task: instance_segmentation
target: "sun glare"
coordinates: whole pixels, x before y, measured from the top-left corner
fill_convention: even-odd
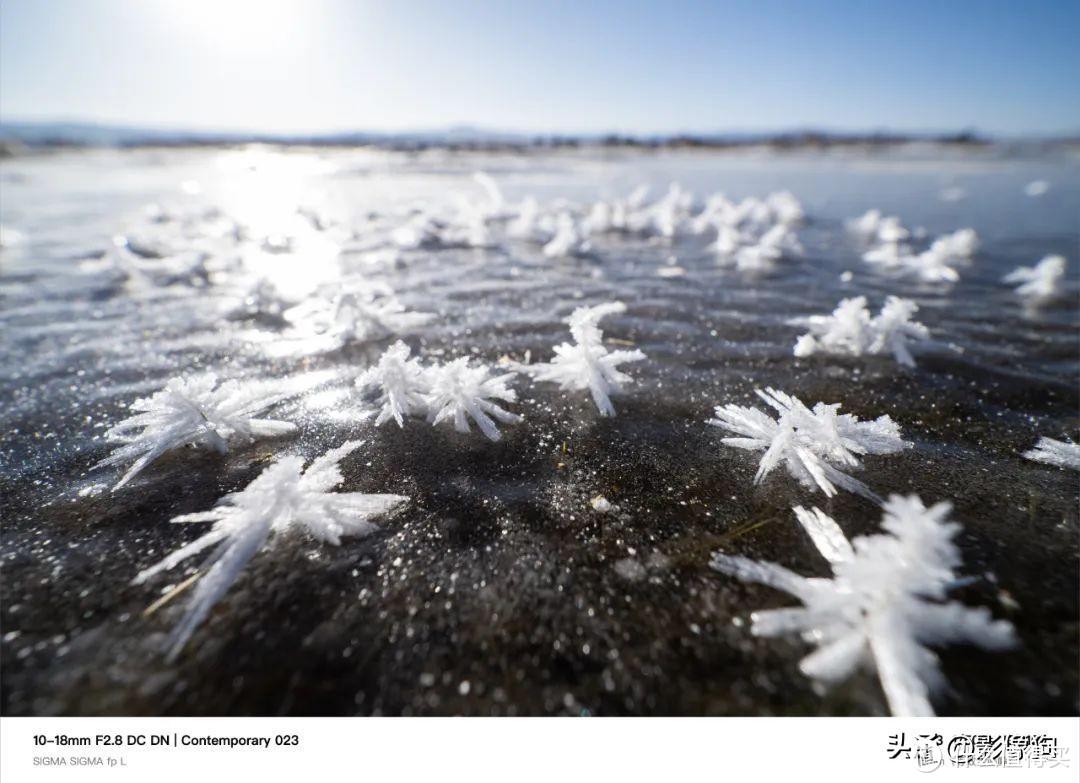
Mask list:
[[[317,4],[300,0],[157,0],[170,20],[208,45],[245,53],[271,51],[288,43],[301,24]]]

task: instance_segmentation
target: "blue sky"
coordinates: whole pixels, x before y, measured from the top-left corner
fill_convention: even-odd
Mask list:
[[[201,129],[298,131],[435,129],[464,124],[496,129],[548,132],[695,132],[797,128],[926,130],[971,128],[1002,134],[1077,132],[1080,127],[1080,0],[795,1],[687,2],[480,0],[5,0],[0,5],[0,119],[62,119]]]

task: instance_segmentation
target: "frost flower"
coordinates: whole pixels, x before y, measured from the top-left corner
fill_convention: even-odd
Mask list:
[[[589,390],[601,416],[614,416],[615,410],[610,399],[610,394],[622,391],[622,386],[633,380],[617,368],[619,364],[646,359],[645,354],[639,350],[624,350],[610,351],[602,344],[603,334],[598,325],[599,320],[607,315],[625,312],[626,308],[620,301],[591,307],[578,308],[566,319],[575,342],[560,344],[554,348],[555,356],[551,362],[520,366],[521,370],[530,374],[538,381],[558,383],[562,390]]]
[[[1060,282],[1064,278],[1066,262],[1065,258],[1059,255],[1045,256],[1035,267],[1019,267],[1003,278],[1003,282],[1010,283],[1022,283],[1016,289],[1017,294],[1027,299],[1036,301],[1050,299],[1056,295]]]
[[[931,250],[947,258],[960,258],[967,259],[972,257],[978,249],[979,243],[977,234],[974,229],[964,228],[937,238],[931,245]]]
[[[491,400],[516,402],[516,392],[506,384],[515,376],[513,372],[491,377],[489,368],[483,366],[470,368],[468,358],[460,358],[428,371],[430,390],[426,397],[429,422],[436,426],[444,420],[452,420],[456,431],[466,433],[470,431],[468,420],[473,419],[486,437],[496,442],[502,437],[492,418],[504,423],[515,423],[522,420],[521,416],[508,412]]]
[[[949,263],[955,259],[932,247],[919,254],[905,258],[900,272],[904,275],[914,277],[920,281],[930,283],[954,283],[960,280],[960,275]]]
[[[865,354],[876,355],[890,352],[897,362],[906,366],[915,366],[909,347],[909,341],[921,341],[929,338],[929,330],[922,324],[910,319],[919,308],[912,300],[889,296],[877,317],[871,318],[864,296],[842,300],[830,316],[813,316],[805,320],[810,331],[798,339],[794,348],[794,356],[805,357],[819,352],[828,354],[860,356]]]
[[[841,355],[860,356],[867,351],[872,339],[871,319],[865,296],[842,299],[830,316],[812,316],[804,320],[810,330],[797,340],[794,350],[795,357],[805,357],[820,352]]]
[[[938,238],[920,253],[915,250],[908,241],[922,237],[922,230],[910,231],[894,216],[883,216],[879,210],[870,210],[862,216],[848,222],[848,229],[874,245],[861,255],[864,261],[905,276],[914,277],[923,282],[934,283],[953,283],[959,280],[959,274],[953,266],[955,262],[970,259],[978,249],[978,238],[974,229],[964,228]]]
[[[516,216],[509,224],[507,228],[507,235],[512,238],[533,242],[546,243],[551,238],[541,225],[540,205],[535,198],[530,196],[522,201],[516,212]]]
[[[948,590],[958,582],[955,570],[962,562],[953,540],[961,527],[946,520],[952,506],[942,502],[927,509],[918,497],[893,495],[884,505],[883,534],[856,538],[849,542],[836,522],[818,509],[794,508],[798,520],[833,571],[833,579],[807,578],[775,564],[715,552],[710,566],[717,571],[786,592],[802,601],[803,607],[766,610],[752,614],[752,633],[762,636],[798,634],[819,648],[802,660],[799,669],[808,677],[830,684],[847,678],[861,663],[874,666],[892,713],[897,716],[933,716],[930,696],[945,685],[937,657],[928,647],[967,642],[991,650],[1004,650],[1016,645],[1013,627],[1006,621],[994,620],[986,608],[972,608],[947,599]]]
[[[1065,468],[1080,470],[1080,444],[1060,441],[1046,437],[1040,437],[1034,449],[1024,452],[1023,456],[1029,459]]]
[[[771,192],[766,198],[766,202],[772,210],[775,218],[779,223],[791,225],[803,221],[805,214],[802,205],[794,195],[788,191]]]
[[[763,234],[756,240],[748,239],[747,235],[741,234],[726,226],[719,227],[717,240],[714,246],[718,254],[718,261],[723,266],[734,266],[737,270],[746,272],[769,271],[775,268],[777,262],[786,257],[800,256],[804,251],[794,232],[785,224],[777,224]]]
[[[882,212],[877,209],[871,209],[859,217],[847,221],[847,226],[850,231],[867,239],[873,238],[877,236],[878,229],[883,218]]]
[[[716,419],[707,422],[739,436],[721,439],[725,445],[752,451],[765,451],[753,482],[758,484],[778,465],[783,463],[791,476],[809,489],[819,489],[829,497],[835,496],[838,487],[880,502],[880,498],[865,485],[838,468],[861,469],[860,456],[893,454],[911,446],[902,439],[899,427],[886,414],[871,422],[861,422],[851,414],[838,414],[840,404],[817,403],[812,411],[796,398],[776,390],[755,391],[760,398],[780,414],[776,421],[760,409],[730,404],[715,408]]]
[[[371,297],[350,293],[339,296],[332,306],[331,331],[342,339],[361,341],[367,339],[380,339],[392,334],[405,334],[429,322],[434,316],[428,313],[409,312],[394,296]]]
[[[133,582],[140,585],[160,572],[173,568],[190,557],[212,546],[216,547],[204,564],[204,569],[181,621],[170,638],[169,659],[175,658],[205,616],[234,582],[245,565],[271,538],[295,528],[303,528],[316,539],[337,546],[342,536],[365,536],[377,529],[371,518],[387,512],[409,499],[395,494],[336,493],[330,491],[344,481],[338,463],[362,444],[358,441],[350,441],[316,459],[304,471],[304,458],[297,456],[283,457],[267,468],[243,490],[224,496],[213,510],[179,516],[171,520],[176,523],[213,522],[213,526],[208,532],[172,553],[156,565],[139,573]]]
[[[284,312],[284,318],[304,331],[328,336],[338,345],[354,341],[377,340],[393,335],[408,334],[436,317],[430,313],[411,312],[398,300],[388,285],[363,281],[358,285],[350,285],[346,290],[326,291]]]
[[[129,408],[136,414],[113,426],[105,434],[106,438],[124,444],[94,467],[103,467],[135,461],[114,487],[114,491],[125,485],[149,464],[166,452],[187,445],[210,448],[226,454],[231,440],[253,441],[257,438],[287,434],[297,429],[293,423],[255,417],[293,394],[270,391],[266,385],[230,380],[218,386],[216,376],[209,374],[198,378],[172,379],[162,390],[149,397],[136,400]]]
[[[929,339],[929,330],[921,323],[910,319],[918,310],[918,306],[912,300],[891,296],[886,301],[879,314],[871,322],[873,337],[867,351],[872,354],[891,352],[898,363],[911,367],[916,365],[909,349],[909,341],[923,341]]]
[[[427,414],[427,402],[425,396],[430,390],[427,374],[415,358],[410,359],[410,349],[404,342],[398,341],[385,350],[377,363],[358,376],[355,383],[362,393],[377,389],[379,393],[380,412],[375,422],[378,427],[392,418],[403,428],[406,416]]]
[[[588,252],[591,246],[588,238],[579,225],[577,220],[570,212],[560,212],[556,220],[555,235],[543,246],[543,253],[546,257],[555,258],[577,256]]]

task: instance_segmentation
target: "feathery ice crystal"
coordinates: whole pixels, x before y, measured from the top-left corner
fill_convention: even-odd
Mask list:
[[[868,242],[896,246],[906,241],[911,237],[911,233],[901,222],[898,216],[885,216],[880,210],[871,209],[858,218],[849,220],[847,224],[848,229]]]
[[[428,373],[415,358],[410,358],[410,348],[400,340],[386,349],[376,365],[369,368],[356,378],[355,384],[362,392],[379,389],[381,409],[375,423],[379,427],[392,417],[403,428],[406,416],[426,414],[427,408],[426,394],[430,391]]]
[[[760,637],[796,633],[819,647],[800,662],[800,670],[808,677],[831,684],[849,676],[861,663],[873,663],[892,713],[898,716],[933,716],[930,696],[945,684],[937,656],[927,647],[966,642],[991,650],[1004,650],[1016,645],[1013,627],[1006,621],[994,620],[986,608],[972,608],[947,599],[948,590],[958,582],[955,571],[962,561],[953,540],[961,527],[947,520],[951,505],[941,502],[927,509],[918,497],[891,496],[884,505],[883,534],[855,538],[850,543],[836,522],[818,509],[794,508],[798,520],[833,571],[833,579],[806,578],[778,565],[715,552],[710,566],[744,581],[760,583],[791,594],[805,606],[754,612],[752,632]]]
[[[803,255],[803,248],[792,228],[803,218],[802,207],[789,192],[770,194],[764,201],[750,197],[735,205],[719,195],[711,198],[702,213],[694,219],[702,233],[711,224],[716,232],[716,240],[712,246],[721,265],[732,266],[741,271],[770,271],[781,258]]]
[[[492,377],[487,366],[471,367],[467,356],[428,370],[429,392],[426,398],[428,417],[433,426],[445,420],[452,420],[456,431],[466,433],[471,430],[467,419],[472,418],[487,438],[497,442],[502,436],[492,418],[504,423],[515,423],[522,420],[521,416],[508,412],[491,400],[517,402],[516,392],[506,384],[516,375],[512,372]]]
[[[1080,470],[1080,444],[1061,441],[1046,437],[1040,437],[1034,449],[1024,452],[1023,456],[1029,459],[1061,467]]]
[[[586,234],[580,228],[577,220],[570,212],[560,212],[556,219],[554,236],[544,245],[543,250],[544,255],[550,258],[570,257],[587,253],[591,246]]]
[[[971,228],[963,228],[952,233],[943,235],[934,240],[929,249],[942,257],[949,258],[968,259],[975,255],[979,246],[978,234]]]
[[[1003,282],[1010,283],[1021,283],[1016,289],[1016,294],[1033,301],[1046,300],[1052,298],[1057,294],[1060,282],[1064,278],[1066,263],[1065,258],[1059,255],[1045,256],[1035,267],[1019,267],[1003,278]]]
[[[725,445],[752,451],[764,451],[753,483],[758,484],[782,461],[791,476],[808,489],[820,489],[828,497],[835,496],[838,487],[880,502],[880,498],[865,485],[837,468],[858,469],[862,467],[857,455],[882,455],[896,453],[912,445],[902,439],[898,425],[885,414],[872,422],[861,422],[852,414],[838,414],[839,404],[817,403],[811,411],[800,400],[783,392],[769,388],[755,391],[763,401],[780,414],[776,421],[760,409],[732,404],[715,407],[716,418],[707,422],[740,436],[722,438]]]
[[[341,338],[351,340],[377,339],[392,334],[401,334],[409,332],[429,322],[434,316],[428,313],[409,312],[394,296],[376,297],[366,297],[353,293],[340,295],[333,305],[333,331]]]
[[[169,381],[162,390],[149,397],[137,400],[129,407],[135,414],[113,426],[105,433],[106,439],[124,444],[94,467],[103,467],[135,461],[112,490],[117,490],[126,484],[148,465],[167,451],[187,445],[211,448],[221,453],[227,453],[229,441],[236,439],[252,441],[259,437],[275,436],[293,432],[296,425],[284,421],[256,418],[257,414],[292,396],[292,392],[271,391],[269,385],[235,380],[217,385],[216,375],[208,374],[197,378],[180,378]]]
[[[555,356],[551,362],[520,366],[521,370],[533,376],[538,381],[555,382],[564,390],[589,390],[601,416],[614,416],[615,410],[609,395],[621,391],[623,385],[633,380],[617,368],[619,364],[643,360],[647,356],[640,350],[624,350],[610,351],[602,344],[603,334],[598,325],[600,319],[607,315],[625,312],[626,306],[621,301],[594,306],[578,308],[566,319],[575,342],[560,344],[554,348]]]
[[[235,581],[246,563],[273,537],[300,526],[321,542],[338,545],[342,536],[365,536],[377,529],[371,518],[387,512],[409,498],[393,494],[336,493],[330,491],[344,481],[339,466],[341,460],[361,445],[360,441],[350,441],[317,458],[304,471],[304,458],[297,456],[283,457],[267,468],[242,491],[228,494],[212,510],[179,516],[171,520],[176,523],[214,522],[211,530],[137,575],[134,584],[143,583],[162,571],[169,570],[196,554],[212,546],[217,547],[203,565],[206,570],[199,580],[181,621],[174,631],[169,644],[169,659],[175,658],[205,616]]]
[[[818,352],[837,355],[861,356],[865,354],[875,355],[890,352],[897,362],[906,366],[915,366],[909,347],[909,341],[921,341],[929,338],[929,330],[922,324],[910,319],[919,308],[913,301],[892,296],[888,297],[878,316],[871,318],[864,296],[842,300],[830,316],[813,316],[803,321],[809,328],[809,332],[799,338],[794,347],[795,357],[806,357]]]
[[[403,342],[399,341],[384,351],[378,362],[357,377],[356,386],[365,394],[378,389],[381,408],[375,423],[380,426],[392,418],[403,428],[406,417],[425,416],[434,427],[446,420],[452,420],[457,432],[470,432],[469,419],[474,420],[484,435],[494,442],[502,438],[495,422],[514,423],[521,421],[522,417],[505,410],[492,400],[517,402],[516,392],[507,385],[516,373],[512,372],[492,377],[487,366],[469,366],[469,358],[460,358],[446,364],[423,367],[416,358],[409,358],[410,350]]]
[[[873,246],[862,255],[864,261],[902,276],[914,277],[922,282],[939,283],[953,283],[961,279],[954,265],[970,259],[978,249],[978,237],[974,229],[966,228],[938,237],[923,252],[917,252],[909,242],[914,238],[921,238],[923,231],[912,232],[904,226],[896,216],[883,216],[879,210],[871,210],[860,217],[848,222],[848,228]]]
[[[433,314],[408,311],[389,287],[383,284],[363,283],[348,290],[335,293],[332,300],[318,296],[286,311],[285,318],[296,325],[333,338],[338,344],[373,339],[382,339],[391,335],[407,334],[435,318]]]

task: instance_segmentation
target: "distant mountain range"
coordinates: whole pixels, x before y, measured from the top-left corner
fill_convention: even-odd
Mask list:
[[[763,144],[781,148],[806,148],[854,145],[892,145],[913,142],[926,142],[954,145],[987,145],[996,141],[969,130],[950,133],[897,133],[886,131],[844,132],[804,129],[781,132],[748,132],[684,133],[635,135],[594,133],[590,134],[534,134],[488,130],[469,126],[458,126],[441,130],[394,132],[349,132],[301,134],[166,129],[73,122],[0,122],[0,152],[15,153],[21,148],[35,149],[85,147],[203,146],[253,143],[318,146],[375,146],[393,149],[451,148],[458,149],[494,149],[589,146],[663,147],[693,147],[720,148]],[[1077,136],[1066,138],[1027,140],[1039,143],[1076,143]]]

